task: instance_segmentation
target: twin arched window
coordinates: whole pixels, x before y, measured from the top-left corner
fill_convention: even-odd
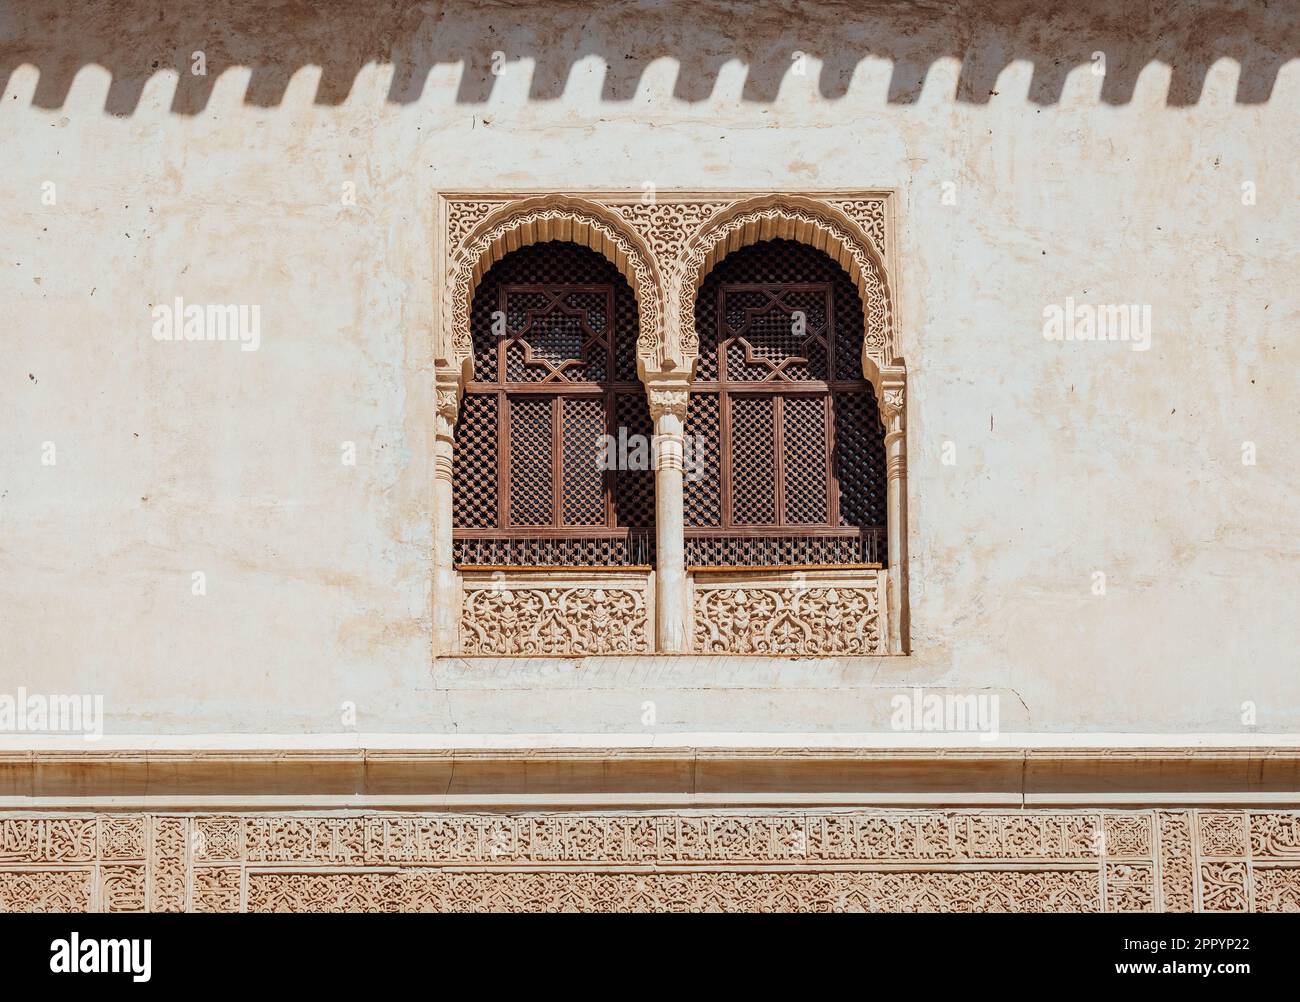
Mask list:
[[[788,240],[769,240],[730,253],[709,275],[696,298],[700,350],[686,423],[687,474],[684,493],[687,563],[694,566],[838,566],[885,562],[885,473],[883,438],[874,392],[861,371],[863,307],[853,282],[838,264],[817,249]],[[653,427],[635,365],[638,318],[634,293],[615,266],[591,249],[565,242],[546,242],[512,251],[487,271],[474,296],[471,317],[474,373],[461,402],[454,451],[454,550],[460,566],[636,566],[653,564],[654,474],[648,459]],[[611,442],[624,462],[608,463]]]

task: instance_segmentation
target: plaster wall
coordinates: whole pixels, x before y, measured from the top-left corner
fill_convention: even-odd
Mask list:
[[[1300,30],[1286,5],[1174,3],[1135,13],[1131,4],[802,4],[259,4],[185,2],[158,7],[144,3],[4,4],[0,28],[0,692],[102,693],[108,733],[865,732],[889,728],[890,696],[912,685],[1001,694],[1006,731],[1292,733],[1300,720],[1300,505],[1297,170]],[[899,333],[909,372],[910,657],[854,660],[430,661],[436,191],[665,189],[895,189]],[[157,342],[150,309],[181,296],[186,302],[258,305],[261,344]],[[1043,309],[1074,302],[1150,306],[1151,346],[1045,340]]]

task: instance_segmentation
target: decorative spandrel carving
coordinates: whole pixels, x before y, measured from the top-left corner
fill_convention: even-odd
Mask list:
[[[449,272],[444,283],[444,323],[449,326],[444,340],[457,360],[469,359],[472,349],[470,318],[471,300],[478,271],[504,253],[506,245],[546,240],[581,240],[607,254],[622,269],[636,293],[640,324],[637,355],[648,358],[660,348],[658,333],[661,327],[661,289],[652,260],[638,238],[620,228],[618,217],[606,208],[593,202],[587,209],[560,195],[529,201],[529,207],[510,212],[511,202],[494,203],[493,208],[500,216],[489,215],[474,226],[453,255],[449,255]]]
[[[656,199],[653,204],[639,201],[628,204],[611,204],[612,208],[631,224],[644,238],[659,261],[661,274],[668,274],[680,261],[687,242],[708,219],[732,203],[728,201],[699,202]]]
[[[886,252],[886,200],[882,197],[843,199],[831,198],[827,201],[855,221],[870,237],[878,254],[884,259]]]
[[[454,199],[447,202],[447,239],[448,256],[452,257],[459,253],[466,239],[476,226],[484,220],[499,203],[485,200],[470,200]]]
[[[740,206],[705,225],[688,246],[673,274],[679,278],[669,296],[683,351],[694,358],[698,353],[698,333],[695,329],[695,293],[701,283],[707,262],[721,247],[752,242],[763,234],[813,241],[824,247],[857,279],[866,317],[863,339],[864,352],[880,368],[893,364],[895,353],[890,298],[883,266],[873,252],[826,205],[807,198],[784,202],[774,198],[773,203],[742,211]]]

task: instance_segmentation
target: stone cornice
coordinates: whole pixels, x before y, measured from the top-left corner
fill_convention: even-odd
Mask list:
[[[219,807],[491,807],[791,805],[894,806],[1028,806],[1192,804],[1300,804],[1300,740],[1288,735],[1270,743],[1238,743],[1233,736],[1192,736],[1184,745],[1170,735],[1167,745],[999,745],[954,747],[748,746],[699,743],[662,746],[607,743],[509,745],[501,735],[498,743],[455,741],[346,746],[273,744],[154,739],[151,747],[127,745],[19,747],[11,737],[0,748],[0,808],[52,809],[84,806]]]

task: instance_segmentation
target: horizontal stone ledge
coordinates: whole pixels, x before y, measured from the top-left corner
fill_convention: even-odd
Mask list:
[[[722,744],[620,745],[616,736],[582,736],[594,740],[578,745],[460,743],[342,747],[222,743],[188,744],[197,738],[137,746],[27,747],[0,747],[0,807],[32,809],[83,806],[366,806],[423,807],[779,805],[1007,805],[1300,804],[1300,742],[1258,745],[1207,742],[1184,745],[892,747]]]

